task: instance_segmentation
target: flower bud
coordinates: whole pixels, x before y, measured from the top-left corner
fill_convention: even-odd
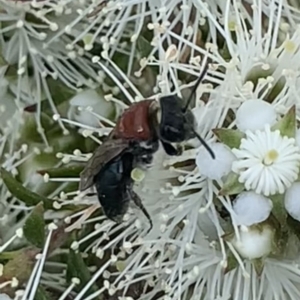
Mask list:
[[[268,223],[268,221],[262,223],[247,227],[248,226],[243,226],[239,227],[239,240],[236,235],[231,241],[233,245],[241,256],[251,260],[264,257],[271,253],[274,241],[275,231]]]

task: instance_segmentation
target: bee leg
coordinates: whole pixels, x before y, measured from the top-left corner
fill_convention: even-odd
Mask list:
[[[131,198],[135,204],[144,214],[148,220],[150,224],[150,229],[146,232],[149,233],[153,227],[153,225],[151,217],[144,206],[142,202],[140,197],[132,190],[130,190],[129,193]]]
[[[177,156],[182,154],[182,148],[180,147],[176,148],[172,145],[168,143],[164,142],[162,142],[163,147],[166,153],[171,156]]]

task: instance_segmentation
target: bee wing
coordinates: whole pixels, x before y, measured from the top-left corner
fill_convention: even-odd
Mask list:
[[[96,149],[93,155],[87,163],[84,169],[80,174],[80,178],[79,191],[83,191],[92,186],[94,183],[93,181],[95,176],[98,174],[105,165],[124,151],[129,146],[129,142],[125,140],[119,139],[108,139],[101,145]]]

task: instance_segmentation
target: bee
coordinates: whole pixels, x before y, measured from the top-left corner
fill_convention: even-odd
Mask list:
[[[159,143],[161,143],[166,153],[171,156],[180,155],[182,150],[178,145],[183,142],[193,138],[197,138],[207,150],[214,159],[215,156],[212,150],[195,130],[195,126],[196,122],[193,114],[189,107],[192,97],[203,78],[206,72],[206,68],[198,79],[191,92],[191,95],[185,104],[181,98],[172,95],[161,97],[158,102],[153,99],[147,99],[133,104],[127,109],[123,113],[117,121],[116,125],[106,140],[98,147],[80,175],[80,183],[79,190],[83,191],[95,185],[99,200],[103,208],[105,215],[110,219],[118,223],[122,221],[124,215],[127,211],[131,200],[140,208],[148,219],[150,224],[150,230],[152,227],[152,221],[140,198],[133,190],[133,181],[131,177],[131,172],[134,168],[151,164],[155,153],[159,148]]]
[[[148,219],[150,224],[150,230],[152,227],[152,221],[140,198],[133,190],[134,181],[131,177],[131,172],[137,165],[143,165],[153,158],[147,158],[148,153],[143,152],[138,144],[133,141],[118,139],[109,139],[98,147],[91,158],[88,162],[81,174],[81,179],[79,189],[83,191],[95,185],[99,201],[106,216],[117,223],[121,223],[124,215],[127,211],[131,200],[135,203]]]

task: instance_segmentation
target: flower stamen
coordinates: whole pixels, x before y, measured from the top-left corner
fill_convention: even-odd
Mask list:
[[[270,150],[266,153],[266,155],[263,160],[263,164],[267,166],[272,165],[277,159],[279,155],[277,151],[274,149]]]

